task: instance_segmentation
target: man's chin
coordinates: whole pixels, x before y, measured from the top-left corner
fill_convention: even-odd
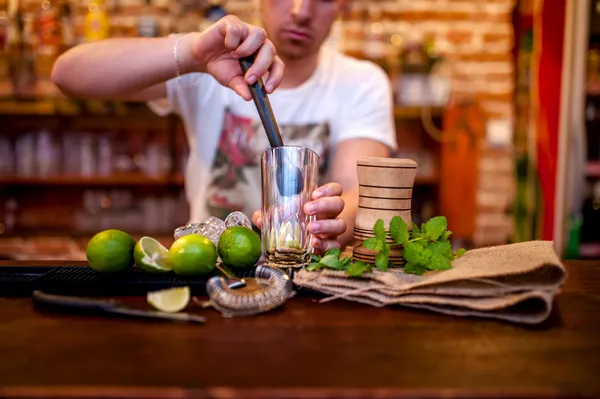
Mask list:
[[[291,60],[300,59],[310,56],[316,52],[311,46],[307,46],[291,42],[287,42],[282,47],[277,49],[277,52],[280,57]]]

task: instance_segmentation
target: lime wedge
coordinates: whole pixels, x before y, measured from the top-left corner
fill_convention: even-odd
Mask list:
[[[150,292],[147,295],[147,302],[156,309],[160,311],[172,313],[178,312],[184,309],[189,303],[191,296],[189,287],[185,286],[186,287],[179,287]]]
[[[168,262],[168,257],[169,253],[168,249],[155,239],[145,236],[140,239],[136,244],[134,250],[134,259],[136,264],[143,270],[150,273],[163,273],[170,272],[172,269]]]

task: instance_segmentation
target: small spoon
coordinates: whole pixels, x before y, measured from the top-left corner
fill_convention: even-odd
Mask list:
[[[254,84],[248,85],[254,102],[265,130],[268,139],[271,147],[275,148],[284,146],[284,144],[267,95],[262,79],[258,79]],[[303,175],[299,168],[289,162],[281,159],[281,164],[276,171],[276,178],[279,191],[282,196],[288,197],[296,195],[303,191]],[[254,61],[254,56],[240,58],[239,62],[244,76],[252,65]]]

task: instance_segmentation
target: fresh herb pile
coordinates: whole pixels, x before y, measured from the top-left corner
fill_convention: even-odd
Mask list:
[[[466,252],[463,247],[453,252],[449,239],[452,232],[447,229],[447,219],[442,216],[436,216],[421,225],[414,224],[411,232],[401,217],[396,216],[390,220],[389,232],[396,245],[401,246],[403,258],[407,261],[404,267],[404,273],[422,275],[426,270],[437,271],[451,269],[453,260],[461,256]],[[343,270],[347,275],[355,277],[360,276],[366,272],[372,272],[372,266],[364,262],[352,262],[352,257],[340,258],[342,252],[337,248],[329,250],[323,257],[312,254],[312,261],[306,270],[314,271],[326,268],[336,270]],[[373,229],[375,237],[365,240],[362,245],[366,248],[377,251],[375,259],[375,267],[384,273],[390,267],[389,254],[391,249],[386,240],[386,232],[383,220],[378,219]]]

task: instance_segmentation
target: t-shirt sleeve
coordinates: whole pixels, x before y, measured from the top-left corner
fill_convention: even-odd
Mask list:
[[[179,77],[171,79],[166,82],[166,97],[159,99],[148,101],[148,106],[157,114],[163,116],[173,113],[177,114],[183,117],[189,112],[195,109],[194,105],[198,105],[202,103],[204,95],[210,90],[211,83],[211,76],[201,73],[190,73]]]
[[[390,81],[384,71],[374,65],[367,65],[362,67],[360,73],[353,73],[352,78],[341,93],[339,103],[343,105],[342,116],[338,121],[337,128],[333,133],[334,144],[353,138],[368,138],[384,143],[394,152],[397,148],[392,91]]]

